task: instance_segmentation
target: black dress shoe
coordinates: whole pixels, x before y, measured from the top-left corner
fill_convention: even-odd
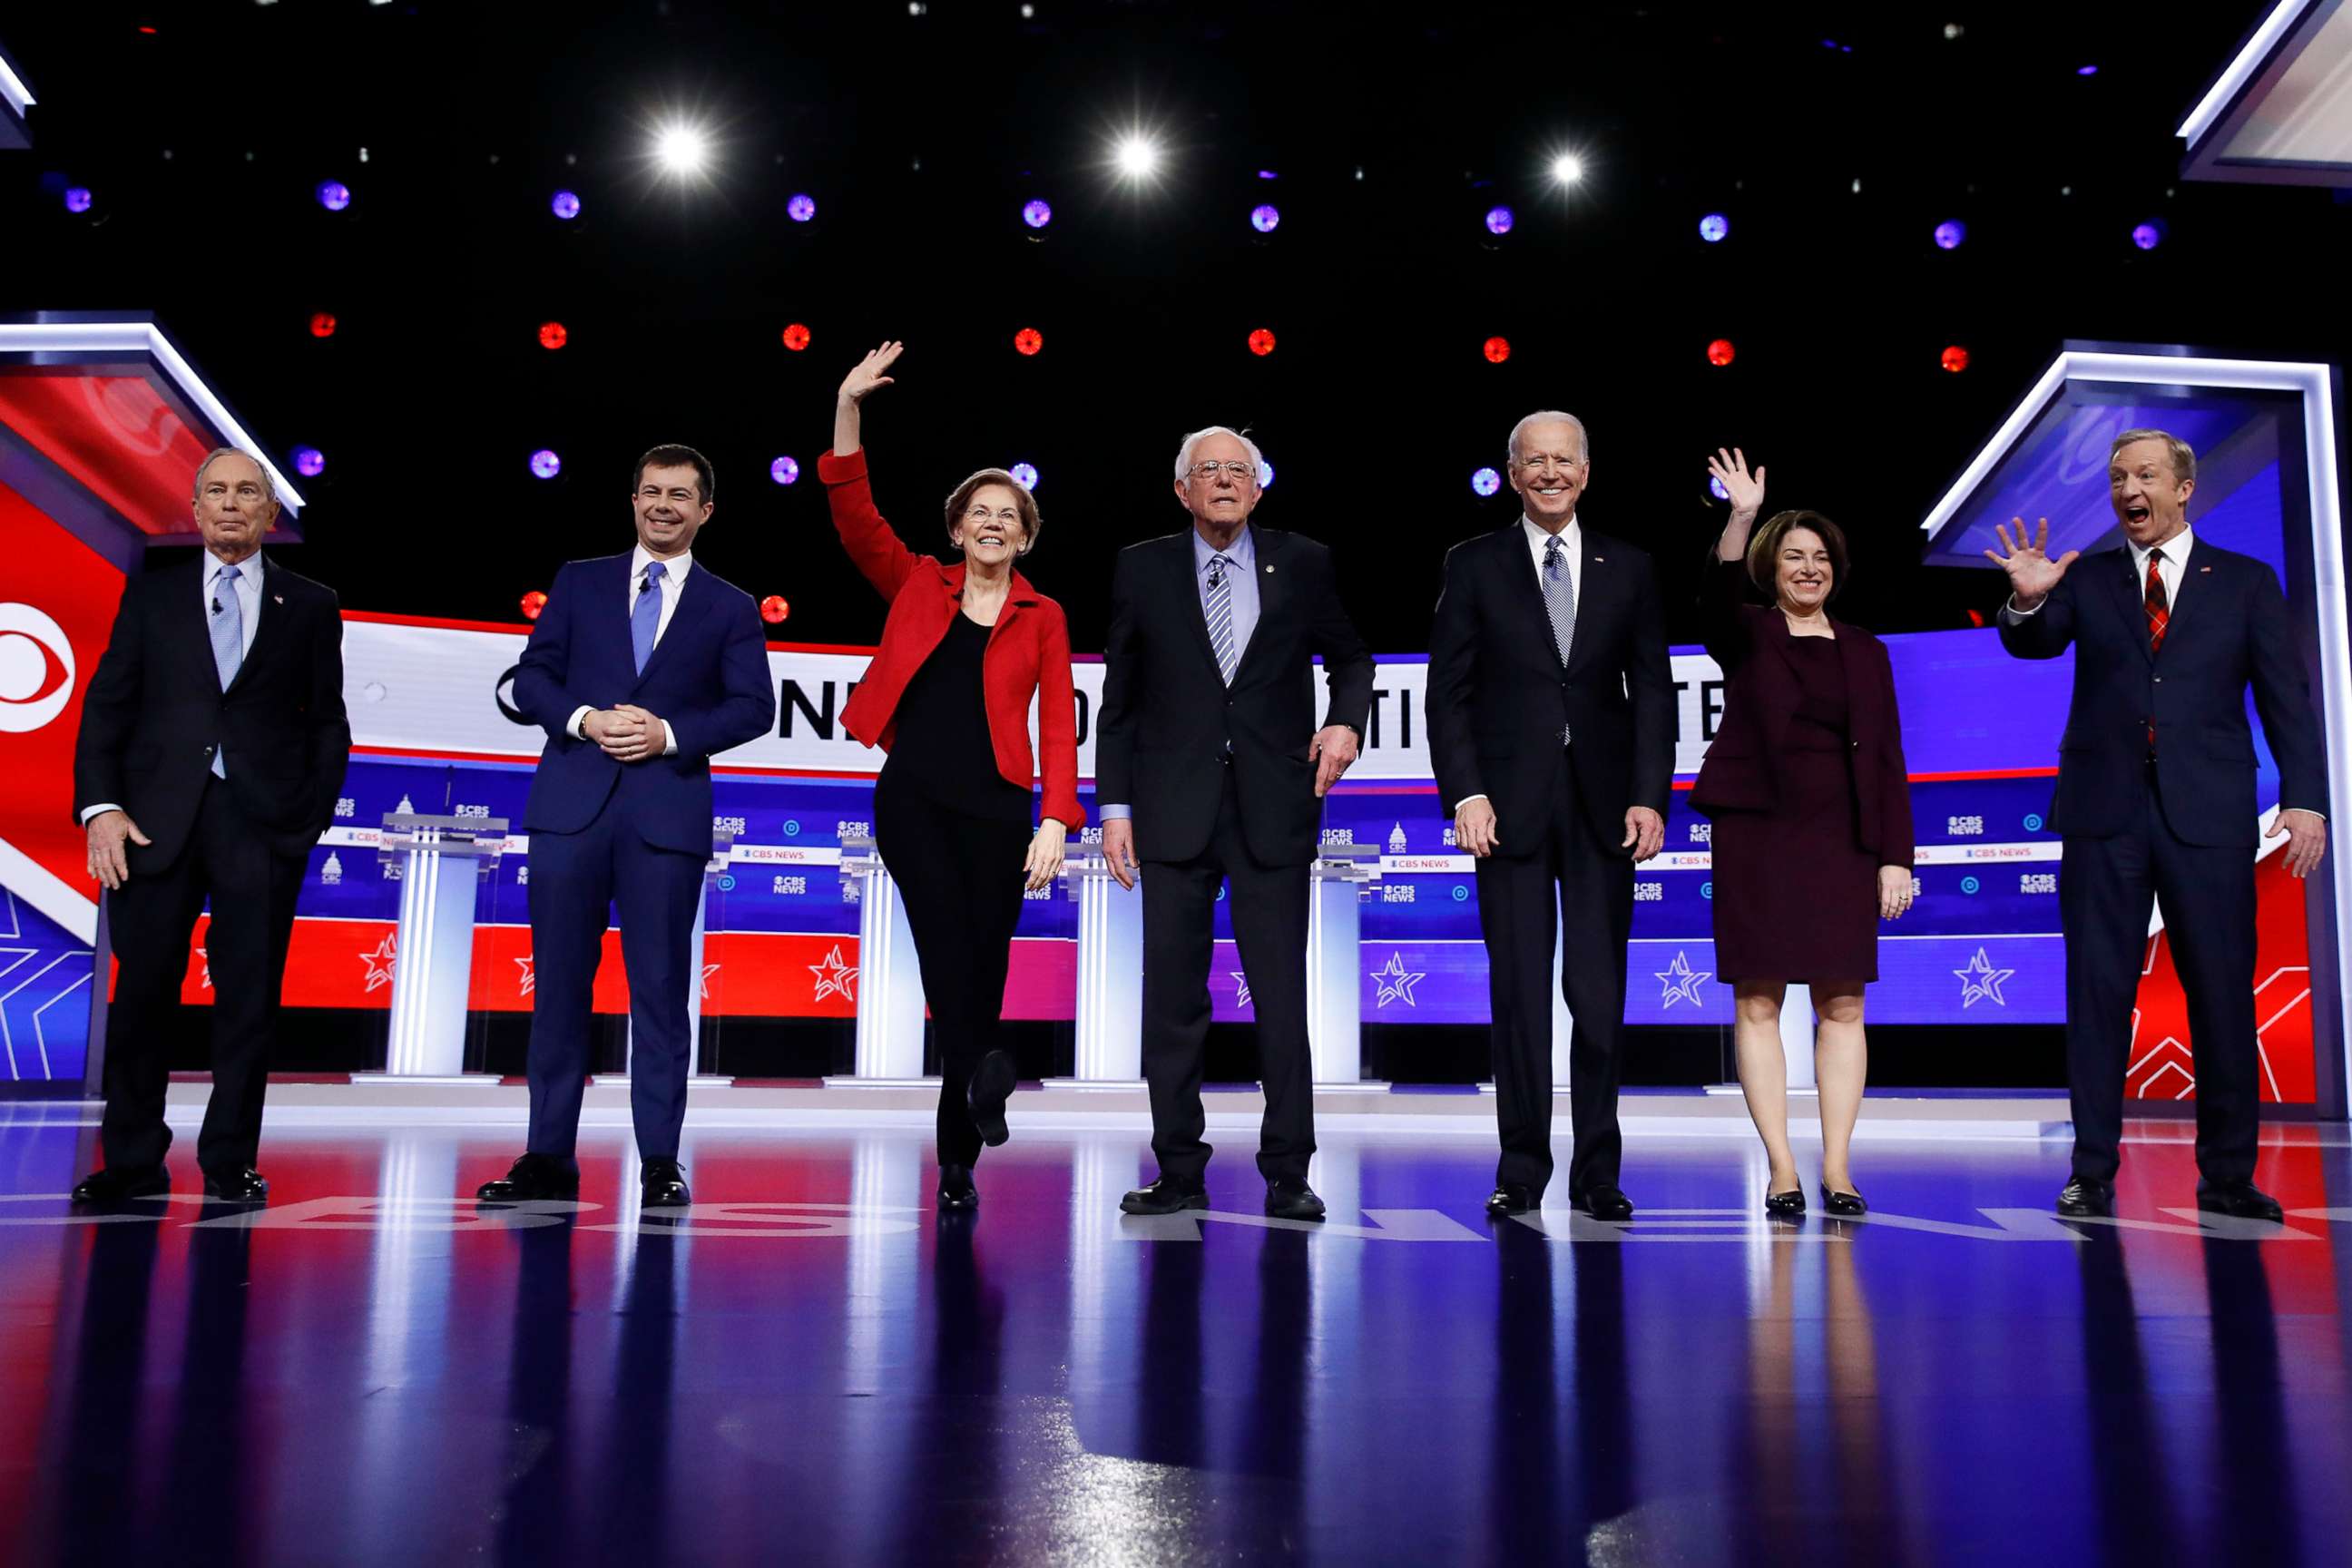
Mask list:
[[[1539,1198],[1528,1184],[1506,1182],[1497,1185],[1486,1200],[1486,1206],[1489,1215],[1507,1215],[1527,1212],[1538,1207]]]
[[[1168,1215],[1186,1210],[1205,1209],[1208,1205],[1204,1186],[1198,1178],[1187,1179],[1163,1174],[1147,1186],[1126,1193],[1120,1203],[1121,1212],[1137,1215]]]
[[[2056,1201],[2056,1213],[2074,1217],[2112,1217],[2114,1213],[2114,1192],[2111,1184],[2074,1175],[2063,1188]]]
[[[957,1212],[976,1210],[979,1198],[971,1166],[954,1163],[941,1163],[939,1168],[938,1205],[941,1212]]]
[[[1633,1218],[1634,1210],[1631,1201],[1622,1190],[1612,1184],[1600,1184],[1589,1188],[1573,1199],[1574,1204],[1596,1219],[1608,1221],[1625,1221]]]
[[[1857,1191],[1836,1191],[1823,1182],[1822,1188],[1822,1197],[1826,1212],[1832,1216],[1853,1217],[1867,1214],[1867,1203]]]
[[[2278,1223],[2284,1220],[2283,1207],[2276,1200],[2257,1187],[2250,1180],[2221,1184],[2200,1183],[2197,1194],[2197,1208],[2201,1211]]]
[[[1800,1186],[1784,1192],[1766,1194],[1763,1207],[1768,1217],[1787,1220],[1801,1220],[1808,1210],[1803,1189]]]
[[[576,1200],[579,1189],[579,1173],[556,1156],[528,1152],[515,1160],[507,1176],[481,1184],[477,1192],[478,1200],[487,1202],[507,1202]]]
[[[679,1163],[674,1158],[656,1158],[645,1161],[641,1172],[641,1207],[686,1207],[692,1202],[691,1194]]]
[[[1013,1059],[1003,1050],[987,1052],[974,1070],[966,1092],[969,1112],[984,1145],[993,1147],[1006,1143],[1010,1133],[1005,1120],[1005,1105],[1017,1082]]]
[[[1273,1179],[1267,1183],[1265,1211],[1268,1216],[1304,1221],[1319,1221],[1325,1218],[1326,1205],[1303,1177],[1286,1176]]]
[[[267,1203],[269,1192],[268,1181],[254,1168],[248,1167],[237,1172],[205,1174],[204,1194],[209,1199],[245,1204]]]
[[[161,1165],[153,1167],[105,1167],[93,1171],[72,1189],[70,1202],[80,1205],[113,1205],[138,1198],[160,1195],[170,1191],[169,1173]]]

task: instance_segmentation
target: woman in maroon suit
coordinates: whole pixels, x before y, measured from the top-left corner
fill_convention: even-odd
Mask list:
[[[1770,1160],[1766,1212],[1790,1219],[1804,1214],[1805,1195],[1789,1144],[1780,1010],[1787,984],[1809,984],[1819,1018],[1815,1059],[1823,1144],[1822,1198],[1832,1215],[1858,1215],[1867,1208],[1852,1182],[1848,1151],[1866,1079],[1863,988],[1877,978],[1877,921],[1898,918],[1915,900],[1911,812],[1891,663],[1882,642],[1826,612],[1847,571],[1846,542],[1833,522],[1811,511],[1781,511],[1749,536],[1764,498],[1764,473],[1732,450],[1708,461],[1734,507],[1709,565],[1704,599],[1706,648],[1728,678],[1723,716],[1692,794],[1691,805],[1712,819],[1715,972],[1736,989],[1735,1043],[1743,1093]],[[1749,584],[1773,596],[1770,608],[1747,602]]]
[[[941,1209],[970,1210],[979,1201],[971,1173],[982,1148],[1006,1141],[1005,1104],[1016,1079],[1011,1057],[995,1047],[1013,937],[1026,890],[1048,888],[1062,867],[1066,835],[1085,820],[1076,800],[1076,718],[1068,635],[1062,607],[1036,591],[1013,564],[1034,546],[1041,519],[1033,498],[1003,469],[981,469],[959,484],[946,504],[946,535],[963,558],[953,565],[908,549],[875,508],[860,440],[861,404],[888,375],[904,345],[888,342],[866,356],[846,377],[837,396],[834,448],[818,459],[835,525],[854,563],[890,605],[879,648],[842,715],[852,736],[889,753],[876,784],[873,816],[877,847],[904,900],[940,1050],[941,1079],[937,1131]],[[1032,781],[1043,771],[1043,816],[1030,830]],[[1033,758],[1027,721],[1033,700],[1038,710],[1038,756]]]

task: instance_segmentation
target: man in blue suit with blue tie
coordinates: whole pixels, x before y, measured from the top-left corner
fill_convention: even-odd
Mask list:
[[[481,1185],[478,1196],[492,1202],[576,1197],[576,1134],[586,1076],[593,985],[609,906],[617,910],[632,1011],[631,1098],[646,1207],[685,1205],[691,1198],[677,1156],[692,1047],[689,1029],[690,938],[712,845],[711,756],[760,736],[776,717],[761,622],[751,597],[694,563],[690,546],[712,512],[713,470],[694,448],[662,445],[639,459],[633,496],[637,545],[629,554],[569,563],[561,569],[530,638],[512,687],[516,706],[550,733],[525,808],[536,982],[528,1063],[530,1109],[527,1150],[505,1177]]]

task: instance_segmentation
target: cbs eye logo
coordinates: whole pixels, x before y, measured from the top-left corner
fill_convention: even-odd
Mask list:
[[[0,732],[26,732],[40,729],[62,712],[72,692],[76,668],[72,646],[61,626],[47,614],[26,603],[0,603]]]

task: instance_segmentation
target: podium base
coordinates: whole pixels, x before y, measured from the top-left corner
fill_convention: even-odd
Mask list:
[[[698,1075],[688,1077],[688,1087],[729,1087],[736,1081],[731,1075]],[[590,1075],[588,1082],[591,1087],[628,1087],[631,1081],[628,1073]]]
[[[1052,1078],[1042,1080],[1042,1089],[1055,1090],[1143,1092],[1148,1089],[1147,1081],[1140,1079],[1098,1079],[1066,1078]]]
[[[1316,1080],[1311,1085],[1313,1091],[1318,1094],[1343,1093],[1388,1094],[1392,1087],[1387,1080],[1358,1079],[1331,1081]]]
[[[826,1089],[937,1089],[941,1081],[938,1076],[906,1078],[861,1077],[854,1075],[828,1075],[821,1080]]]
[[[385,1071],[352,1072],[347,1078],[352,1084],[363,1086],[394,1085],[443,1088],[476,1087],[495,1089],[503,1083],[502,1076],[492,1073],[428,1074],[408,1074]]]
[[[1497,1085],[1492,1080],[1484,1080],[1476,1086],[1478,1092],[1488,1097],[1497,1093]],[[1570,1086],[1565,1082],[1555,1083],[1553,1093],[1556,1098],[1568,1096],[1570,1092]],[[1733,1088],[1733,1092],[1738,1092],[1736,1084]]]
[[[1744,1091],[1738,1082],[1706,1085],[1703,1091],[1709,1096],[1740,1097]],[[1818,1097],[1817,1086],[1812,1085],[1789,1085],[1784,1091],[1789,1098],[1814,1099]]]

